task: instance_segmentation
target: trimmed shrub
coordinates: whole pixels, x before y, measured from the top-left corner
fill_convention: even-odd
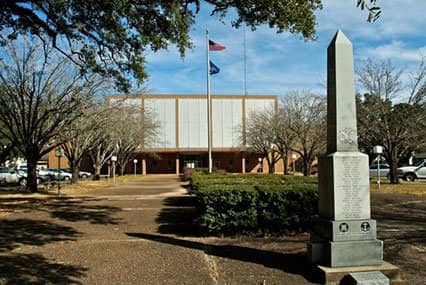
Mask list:
[[[224,175],[220,177],[216,175],[194,175],[192,179],[192,189],[198,198],[199,216],[196,221],[203,233],[217,235],[281,233],[298,232],[305,231],[309,226],[312,217],[317,214],[318,195],[316,179],[311,178],[276,175],[269,176],[257,175]]]
[[[197,222],[203,232],[210,234],[225,235],[240,233],[250,233],[256,230],[257,224],[256,200],[257,192],[252,189],[244,187],[223,188],[221,189],[213,187],[208,190],[198,193],[200,209],[200,215]]]
[[[264,186],[257,187],[258,191],[258,215],[259,225],[264,233],[278,233],[299,232],[306,231],[309,227],[313,216],[317,214],[318,196],[317,186],[313,184],[295,184],[291,185],[270,187]]]

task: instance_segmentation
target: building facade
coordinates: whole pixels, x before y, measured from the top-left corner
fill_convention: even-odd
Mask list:
[[[207,95],[113,95],[108,97],[110,104],[117,100],[132,106],[139,106],[148,113],[158,126],[155,138],[143,146],[143,152],[135,155],[137,162],[136,169],[138,173],[146,174],[157,173],[181,173],[184,167],[208,167],[208,132]],[[227,95],[212,95],[210,104],[211,108],[210,116],[212,127],[210,131],[212,146],[212,157],[213,167],[231,172],[257,172],[259,168],[266,170],[259,159],[259,155],[249,152],[242,142],[244,141],[243,132],[246,122],[254,112],[269,110],[277,110],[277,96]],[[134,165],[130,163],[128,172],[133,172]]]

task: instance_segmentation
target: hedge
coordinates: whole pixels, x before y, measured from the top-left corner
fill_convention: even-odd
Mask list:
[[[202,173],[195,173],[190,177],[191,185],[190,189],[195,192],[201,189],[203,189],[212,185],[253,185],[251,186],[260,185],[277,185],[300,184],[300,183],[307,184],[312,184],[317,185],[317,177],[307,177],[284,175],[264,175],[248,174],[244,175],[226,174],[214,174],[206,175]]]
[[[196,175],[192,178],[191,187],[197,196],[199,217],[195,220],[202,233],[220,235],[247,234],[264,234],[285,233],[306,231],[309,227],[312,217],[317,214],[318,195],[316,178],[275,175],[223,175],[219,177],[215,175]]]

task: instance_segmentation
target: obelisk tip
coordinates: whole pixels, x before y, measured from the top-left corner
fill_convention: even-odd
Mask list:
[[[332,44],[336,45],[337,44],[351,44],[350,40],[348,39],[341,29],[338,29],[331,43],[329,44],[333,45]]]

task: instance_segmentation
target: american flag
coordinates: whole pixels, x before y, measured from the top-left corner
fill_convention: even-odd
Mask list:
[[[209,40],[209,51],[220,51],[225,49],[226,47],[222,45],[211,40]]]

